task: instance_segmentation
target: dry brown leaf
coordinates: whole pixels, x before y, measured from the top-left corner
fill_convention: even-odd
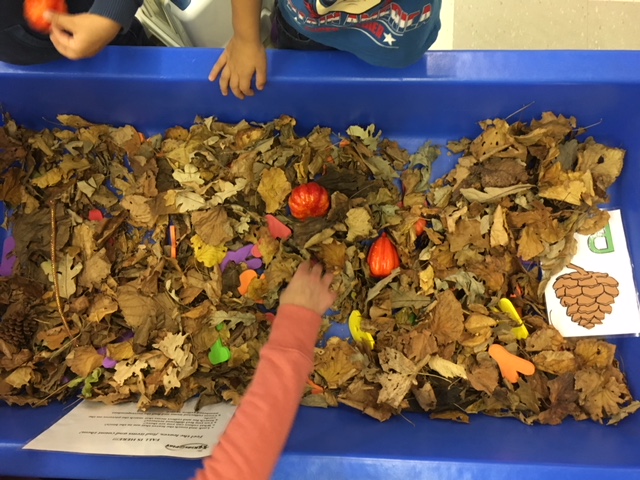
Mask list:
[[[459,340],[464,330],[464,320],[462,306],[451,291],[447,290],[437,297],[438,302],[435,307],[431,324],[431,331],[441,346]]]
[[[76,291],[76,282],[75,277],[80,274],[83,268],[81,263],[74,264],[74,258],[66,253],[62,258],[59,259],[57,265],[59,288],[60,297],[69,299]],[[53,283],[53,278],[52,265],[50,261],[46,261],[41,264],[41,267],[52,283]]]
[[[229,221],[226,210],[221,206],[217,206],[205,211],[196,211],[191,214],[193,226],[196,232],[206,244],[214,246],[221,246],[230,241],[234,238],[234,232]]]
[[[430,358],[428,362],[429,368],[435,371],[439,374],[448,379],[459,378],[467,379],[467,374],[464,366],[456,364],[450,361],[435,355]]]
[[[455,422],[469,424],[469,417],[466,413],[458,411],[443,411],[441,412],[435,412],[430,414],[430,419],[450,420]]]
[[[27,349],[22,349],[18,353],[11,355],[5,355],[0,358],[0,367],[6,370],[6,371],[10,371],[22,366],[28,362],[34,357],[31,351]]]
[[[422,270],[419,274],[420,282],[420,286],[422,290],[424,295],[429,295],[434,293],[435,288],[434,279],[435,273],[433,267],[429,264],[426,269]]]
[[[381,404],[386,404],[395,409],[399,408],[405,397],[415,382],[415,376],[398,373],[383,373],[378,376],[378,381],[382,387],[379,393],[377,402]]]
[[[634,401],[620,409],[620,411],[612,416],[606,424],[609,425],[615,425],[628,416],[636,412],[640,407],[640,401]]]
[[[435,338],[430,331],[424,325],[416,328],[410,331],[403,340],[405,346],[403,351],[408,358],[415,362],[419,361],[438,351],[438,346]]]
[[[435,394],[433,388],[430,383],[425,383],[421,388],[413,387],[412,392],[421,408],[426,412],[433,410],[437,405],[437,399]]]
[[[561,375],[567,373],[572,373],[576,371],[577,367],[576,359],[573,353],[569,351],[543,351],[532,357],[532,361],[539,370],[550,373],[554,375]]]
[[[598,371],[590,368],[577,372],[575,376],[575,389],[580,392],[579,397],[580,404],[584,407],[594,421],[602,421],[603,418],[619,414],[621,405],[630,399],[630,395],[621,375],[611,368],[602,371]]]
[[[575,349],[575,354],[580,363],[585,367],[598,368],[604,369],[612,366],[615,356],[616,346],[605,341],[592,339],[584,339],[577,342]]]
[[[578,393],[574,388],[574,375],[570,373],[566,373],[548,382],[550,392],[549,397],[551,404],[550,408],[541,413],[538,417],[539,421],[544,424],[554,425],[558,425],[563,421],[566,416],[571,415],[578,418],[581,414],[580,409],[577,404],[578,398]]]
[[[103,249],[102,251],[95,254],[86,260],[78,281],[81,286],[89,288],[99,288],[107,277],[110,276],[112,264],[106,257],[106,251]]]
[[[99,294],[95,299],[91,305],[88,312],[87,319],[88,321],[97,323],[107,316],[118,311],[118,303],[112,298],[103,294]]]
[[[528,352],[540,352],[546,350],[551,350],[556,351],[561,349],[565,346],[566,341],[556,329],[552,327],[549,327],[534,331],[526,340],[526,345],[525,350]]]
[[[379,359],[381,367],[384,372],[389,372],[392,370],[398,373],[410,375],[416,373],[416,364],[414,363],[397,350],[387,347],[385,347],[382,352],[379,353]]]
[[[129,221],[133,226],[150,228],[154,227],[158,217],[153,207],[154,202],[150,199],[140,195],[127,195],[121,200],[121,204],[129,213]]]
[[[496,326],[498,322],[496,320],[489,316],[477,313],[473,313],[465,320],[464,325],[465,328],[468,332],[476,334]]]
[[[283,170],[279,168],[273,168],[263,171],[257,191],[261,196],[266,205],[265,213],[274,213],[282,207],[292,188]]]
[[[22,366],[24,367],[19,367],[12,371],[8,376],[4,378],[4,382],[10,385],[14,388],[19,389],[26,385],[30,383],[33,378],[34,372],[33,366]]]
[[[86,379],[94,370],[102,365],[104,357],[97,352],[92,346],[81,346],[75,348],[66,356],[65,361],[73,373],[81,377]]]
[[[613,148],[597,143],[591,138],[584,143],[584,148],[578,152],[578,161],[576,170],[583,172],[590,172],[593,176],[597,185],[601,188],[605,189],[612,185],[621,173],[624,159],[626,151],[618,148]]]
[[[361,371],[364,366],[364,358],[356,349],[347,342],[337,337],[332,337],[327,343],[325,349],[316,349],[315,362],[315,372],[322,377],[330,388],[338,388],[344,385],[349,380],[354,377]]]
[[[493,222],[491,226],[490,241],[491,247],[506,246],[509,242],[509,236],[506,228],[505,227],[505,220],[503,211],[501,205],[498,205],[493,215]]]
[[[528,191],[529,190],[534,187],[534,185],[528,184],[521,184],[512,186],[499,188],[493,187],[488,187],[482,191],[472,188],[462,188],[460,191],[467,201],[472,202],[490,203],[497,202],[503,198],[512,195]]]
[[[543,198],[562,201],[573,205],[580,206],[583,200],[591,204],[594,194],[592,177],[590,171],[580,172],[569,172],[563,171],[562,167],[558,162],[550,168],[546,170],[541,180],[541,185],[538,194]]]
[[[43,343],[43,345],[52,350],[56,350],[62,346],[64,342],[68,339],[68,334],[66,330],[63,326],[59,326],[47,330],[38,332],[37,336],[37,340]]]
[[[479,391],[482,391],[490,395],[492,395],[494,391],[498,386],[499,376],[498,368],[494,365],[488,362],[474,367],[467,374],[467,378],[473,388]]]
[[[117,385],[121,386],[130,378],[135,375],[141,379],[144,378],[142,371],[148,367],[148,363],[144,360],[138,359],[139,360],[129,362],[125,361],[118,362],[115,367],[115,372],[112,378]]]
[[[448,235],[451,252],[459,252],[467,246],[472,245],[479,249],[485,249],[489,247],[488,239],[486,239],[482,232],[481,223],[479,220],[471,219],[461,219],[456,225],[455,232]]]
[[[372,226],[372,220],[369,211],[363,207],[359,207],[357,208],[353,208],[348,211],[346,220],[345,222],[348,228],[347,241],[352,242],[370,237],[374,232]]]
[[[157,308],[155,300],[147,296],[137,294],[134,288],[129,288],[121,287],[118,292],[117,301],[126,322],[131,328],[135,329],[141,327],[147,322],[155,317]]]
[[[133,349],[133,341],[126,341],[124,342],[110,344],[106,346],[107,350],[107,356],[115,361],[119,361],[128,360],[134,357],[135,353]]]

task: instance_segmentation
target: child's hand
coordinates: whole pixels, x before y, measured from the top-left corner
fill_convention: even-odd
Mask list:
[[[94,56],[104,49],[120,32],[121,27],[117,22],[102,16],[88,13],[72,15],[48,12],[48,18],[51,23],[50,39],[60,54],[72,60],[87,58]]]
[[[321,264],[316,264],[312,267],[310,261],[306,261],[301,264],[296,272],[293,276],[289,284],[280,297],[280,305],[289,304],[305,307],[322,315],[330,308],[336,298],[336,293],[330,290],[330,286],[333,279],[333,274],[323,274],[323,268]]]
[[[220,88],[223,95],[228,95],[229,87],[237,98],[243,99],[247,96],[253,96],[254,92],[251,85],[254,74],[256,78],[256,88],[261,91],[266,84],[267,76],[267,66],[266,51],[261,42],[247,42],[234,36],[230,41],[211,71],[208,79],[213,82],[220,74]]]

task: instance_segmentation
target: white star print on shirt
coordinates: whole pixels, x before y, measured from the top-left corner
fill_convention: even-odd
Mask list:
[[[397,40],[391,34],[387,33],[385,33],[383,42],[386,43],[391,46]]]

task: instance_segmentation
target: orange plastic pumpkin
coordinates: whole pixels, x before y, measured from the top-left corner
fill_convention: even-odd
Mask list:
[[[289,198],[288,202],[291,213],[296,219],[303,220],[315,217],[322,217],[327,214],[330,207],[330,197],[328,191],[320,185],[314,182],[301,185],[293,189]]]
[[[371,275],[376,278],[382,278],[387,276],[396,268],[400,267],[400,259],[396,248],[384,232],[373,244],[369,252],[367,260],[370,268]]]

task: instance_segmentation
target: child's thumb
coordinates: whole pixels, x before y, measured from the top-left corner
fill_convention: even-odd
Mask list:
[[[52,26],[62,30],[73,31],[73,15],[59,13],[49,10],[43,15],[46,20],[50,22]]]

